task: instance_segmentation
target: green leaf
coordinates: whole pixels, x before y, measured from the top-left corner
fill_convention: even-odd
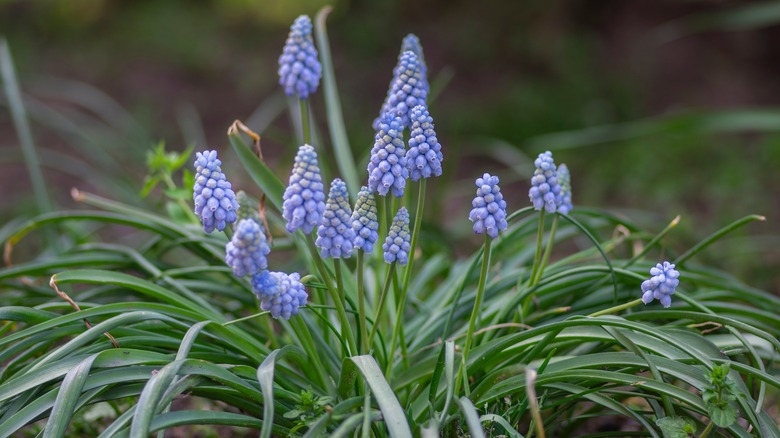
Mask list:
[[[326,24],[327,17],[332,10],[332,6],[324,6],[318,13],[316,17],[315,28],[319,53],[323,69],[323,85],[327,118],[331,140],[340,172],[347,185],[350,194],[353,200],[360,186],[354,158],[352,154],[347,135],[340,102],[330,50]]]
[[[405,413],[398,400],[383,375],[381,370],[373,357],[366,355],[350,357],[362,374],[364,378],[371,388],[373,394],[379,406],[391,437],[411,437],[412,435]]]
[[[696,424],[693,420],[685,417],[673,416],[667,416],[656,421],[656,425],[662,430],[665,438],[695,438]]]
[[[457,399],[458,404],[463,412],[469,431],[469,436],[476,438],[485,438],[484,430],[482,428],[479,416],[471,400],[464,396]]]
[[[69,424],[74,412],[77,407],[77,401],[81,395],[84,384],[95,360],[98,354],[89,357],[70,370],[65,377],[62,383],[50,415],[50,419],[45,428],[43,438],[60,437],[65,436]]]
[[[169,412],[156,416],[150,425],[149,431],[153,432],[179,426],[192,425],[220,425],[258,429],[265,423],[253,417],[241,414],[226,412],[209,411],[201,410],[196,411],[192,410],[181,411]],[[282,427],[273,427],[280,436],[286,436],[289,430]]]
[[[731,426],[736,421],[737,415],[736,408],[730,404],[727,404],[719,406],[714,404],[707,404],[707,410],[712,422],[716,424],[717,426],[725,428]]]
[[[291,344],[280,349],[275,350],[269,354],[263,362],[257,369],[256,375],[262,391],[264,402],[263,406],[264,410],[264,422],[260,436],[266,438],[271,437],[274,415],[274,402],[273,387],[274,373],[276,362],[284,356],[292,353],[296,354],[300,357],[305,357],[304,352],[298,347]]]
[[[280,211],[282,211],[282,198],[284,190],[284,186],[279,179],[254,153],[251,149],[244,141],[238,132],[227,135],[233,149],[250,176],[266,195],[269,202]]]

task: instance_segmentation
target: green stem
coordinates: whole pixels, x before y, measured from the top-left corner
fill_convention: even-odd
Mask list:
[[[232,227],[230,224],[226,224],[224,231],[225,234],[228,240],[231,240],[234,233],[233,232]]]
[[[226,322],[221,324],[223,326],[231,325],[240,322],[255,318],[270,313],[267,311],[263,311],[248,316],[229,321]]]
[[[334,257],[333,261],[337,288],[339,296],[341,299],[342,304],[346,309],[345,291],[342,278],[341,271],[341,266],[340,259]]]
[[[766,217],[758,215],[748,215],[720,229],[693,247],[675,260],[674,263],[682,265],[686,261],[711,244],[719,239],[724,235],[744,225],[753,221],[765,221]]]
[[[177,204],[181,207],[184,212],[188,212],[191,214],[187,214],[188,219],[193,223],[199,224],[200,220],[193,214],[193,208],[188,205],[182,198],[177,197],[176,200]],[[173,191],[177,189],[177,187],[170,174],[164,173],[162,176],[165,184],[169,190]]]
[[[333,281],[324,264],[318,252],[311,235],[306,235],[306,241],[312,256],[318,269],[335,305],[340,322],[349,346],[350,351],[345,353],[349,356],[358,352],[355,340],[346,312],[345,307],[339,293],[333,285]]]
[[[357,283],[358,305],[359,316],[358,319],[359,329],[361,340],[361,345],[360,354],[368,354],[368,335],[366,323],[365,297],[364,288],[364,253],[362,249],[357,249]]]
[[[557,214],[553,219],[550,232],[547,243],[541,263],[538,270],[537,269],[536,277],[533,282],[533,285],[536,285],[541,279],[543,275],[543,272],[550,258],[557,226],[558,220]]]
[[[301,116],[302,129],[303,133],[304,144],[311,144],[311,129],[309,121],[308,107],[308,103],[306,99],[299,99],[299,105]]]
[[[703,432],[699,435],[699,438],[706,438],[714,428],[714,423],[711,421],[710,421]]]
[[[528,288],[533,287],[537,272],[541,261],[542,247],[543,243],[544,223],[545,210],[543,208],[540,212],[539,220],[537,237],[537,241],[533,265],[532,271],[529,279]]]
[[[402,319],[414,258],[422,220],[426,187],[426,178],[420,180],[419,188],[418,199],[415,215],[415,219],[407,265],[404,274],[400,298],[398,302],[396,318],[393,333],[390,352],[391,358],[395,351],[399,337],[404,339]],[[390,379],[390,373],[393,363],[392,358],[388,363],[385,375]],[[402,345],[402,350],[405,350],[405,345]]]
[[[387,272],[376,310],[373,324],[371,332],[368,338],[368,344],[370,348],[373,344],[373,340],[384,309],[384,303],[386,299],[394,273],[396,265],[394,261],[390,265]]]
[[[492,239],[485,233],[482,269],[481,268],[475,304],[471,314],[465,343],[462,356],[461,371],[463,376],[464,388],[468,397],[470,390],[468,384],[468,367],[467,363],[477,319],[478,315],[480,311],[487,279],[491,255],[491,249]],[[461,379],[456,379],[456,389],[455,394],[458,394],[458,383]]]
[[[335,394],[335,389],[333,384],[327,377],[322,363],[308,328],[300,315],[297,316],[289,319],[289,323],[298,337],[304,350],[311,361],[313,361],[313,365],[322,386],[325,389],[331,394]]]
[[[590,317],[596,317],[611,314],[617,313],[621,311],[638,305],[643,303],[642,299],[641,298],[616,306],[599,311],[588,315]]]

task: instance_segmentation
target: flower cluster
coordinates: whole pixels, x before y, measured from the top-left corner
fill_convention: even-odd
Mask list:
[[[292,316],[297,314],[300,307],[306,305],[308,297],[303,284],[300,281],[300,275],[297,273],[288,274],[281,272],[264,271],[252,277],[252,284],[253,290],[261,301],[261,309],[265,311],[269,311],[274,318],[279,318],[288,319]]]
[[[408,172],[403,139],[403,127],[400,117],[387,113],[379,125],[367,170],[369,175],[368,182],[368,187],[371,192],[375,192],[385,197],[391,189],[392,194],[397,197],[403,196],[406,180],[408,176]]]
[[[325,208],[325,195],[316,152],[311,145],[302,145],[298,151],[288,185],[283,195],[283,217],[286,221],[286,229],[290,234],[301,228],[305,234],[311,233],[315,226],[320,225]]]
[[[506,218],[506,203],[500,190],[498,177],[485,173],[481,178],[477,178],[475,182],[477,187],[476,196],[472,202],[472,209],[469,215],[469,219],[473,222],[473,229],[474,233],[479,234],[485,233],[492,238],[496,238],[499,231],[505,230],[508,226]]]
[[[570,173],[566,164],[562,164],[557,168],[558,176],[558,181],[561,187],[561,204],[557,211],[563,214],[568,214],[573,208],[572,202],[571,181]]]
[[[346,184],[340,179],[336,178],[332,182],[321,224],[317,231],[316,246],[321,249],[322,258],[349,258],[352,252],[355,235],[351,222],[351,209]]]
[[[354,247],[362,250],[367,253],[372,252],[374,245],[378,239],[378,224],[376,200],[372,193],[368,191],[367,187],[363,185],[357,196],[357,201],[351,218],[352,222],[352,227],[355,233]]]
[[[236,212],[239,207],[235,194],[221,169],[221,161],[217,157],[217,151],[211,151],[197,152],[195,162],[196,172],[195,183],[193,189],[194,211],[201,221],[206,233],[212,233],[215,228],[220,231],[224,230],[227,224],[233,223],[237,220]]]
[[[428,178],[432,176],[440,176],[442,172],[441,164],[443,157],[440,146],[434,129],[433,120],[424,104],[413,107],[411,114],[411,130],[408,142],[410,148],[406,153],[406,161],[412,181],[417,181],[421,178]]]
[[[389,263],[398,262],[399,265],[406,265],[408,261],[409,252],[411,248],[410,243],[409,215],[408,211],[405,207],[401,207],[396,214],[385,241],[383,245],[384,257],[385,262]]]
[[[650,269],[651,278],[644,281],[641,285],[641,289],[643,293],[642,300],[646,305],[650,303],[657,298],[664,308],[670,307],[671,303],[671,295],[674,294],[676,288],[679,284],[679,272],[675,269],[675,265],[664,260],[663,264],[659,263],[654,267]]]
[[[400,57],[390,89],[380,111],[379,118],[374,120],[374,129],[378,129],[385,113],[390,113],[401,118],[402,128],[410,127],[410,110],[417,105],[426,104],[428,91],[427,84],[423,79],[419,60],[413,52],[405,51]]]
[[[297,18],[293,24],[279,60],[279,68],[278,72],[280,79],[279,83],[283,86],[288,96],[297,95],[301,99],[305,99],[316,91],[321,77],[322,69],[312,37],[312,23],[308,16],[302,15]]]
[[[270,252],[270,248],[267,243],[265,233],[263,227],[256,221],[252,219],[242,219],[238,224],[234,233],[231,239],[226,246],[226,254],[225,261],[227,265],[232,267],[234,274],[239,277],[247,275],[253,275],[267,268],[267,256]]]
[[[550,150],[540,154],[534,162],[536,169],[531,180],[532,186],[529,191],[529,197],[535,209],[540,210],[544,209],[549,213],[555,213],[561,204],[561,188],[558,182],[558,177],[556,167]]]

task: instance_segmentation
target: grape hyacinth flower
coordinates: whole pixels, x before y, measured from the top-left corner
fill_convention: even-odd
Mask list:
[[[408,211],[405,207],[401,207],[398,211],[394,218],[383,246],[384,254],[384,260],[388,263],[398,262],[402,266],[407,264],[409,252],[411,248],[410,243],[410,232],[409,225],[410,217]]]
[[[485,232],[492,238],[496,238],[499,231],[505,230],[508,226],[506,218],[506,203],[498,185],[499,181],[498,177],[485,173],[481,178],[477,178],[475,183],[478,188],[476,192],[476,196],[472,202],[473,208],[469,214],[469,218],[473,223],[473,230],[475,234],[481,234]]]
[[[417,105],[426,103],[428,91],[427,84],[423,79],[420,69],[420,63],[416,55],[412,51],[407,51],[402,54],[394,71],[395,75],[385,100],[381,108],[379,118],[374,121],[374,128],[378,130],[382,120],[382,116],[388,112],[401,118],[402,129],[410,126],[410,115],[411,109]]]
[[[305,234],[309,233],[320,224],[325,210],[325,194],[315,149],[309,145],[303,145],[298,149],[288,186],[283,195],[283,218],[287,221],[286,229],[290,234],[301,228]]]
[[[561,188],[558,182],[558,175],[551,151],[547,151],[540,154],[534,162],[536,169],[531,180],[532,186],[529,191],[529,197],[533,205],[536,210],[544,210],[549,213],[555,213],[562,202],[561,193]]]
[[[572,201],[571,182],[570,173],[566,164],[562,164],[557,168],[558,176],[558,181],[561,187],[561,204],[558,208],[558,213],[567,214],[573,209]]]
[[[646,305],[650,303],[657,298],[665,309],[671,306],[671,295],[674,294],[676,288],[679,284],[679,272],[673,268],[676,266],[666,261],[663,264],[659,263],[654,267],[650,269],[651,278],[645,281],[640,285],[643,293],[642,300]]]
[[[321,224],[317,231],[317,237],[315,245],[321,249],[322,258],[349,258],[352,252],[355,233],[351,224],[351,209],[346,184],[340,179],[336,178],[332,182]]]
[[[403,196],[406,180],[408,176],[408,172],[403,139],[403,128],[400,117],[388,113],[384,115],[376,135],[367,169],[369,174],[368,183],[369,190],[385,197],[391,189],[394,196],[399,197]]]
[[[374,245],[378,239],[378,222],[376,200],[372,193],[369,192],[367,187],[364,185],[358,193],[354,211],[351,218],[352,222],[352,227],[355,233],[354,247],[368,253],[372,252]]]
[[[289,96],[297,95],[300,99],[305,99],[316,91],[322,74],[322,69],[314,43],[312,35],[312,24],[310,18],[305,15],[301,15],[294,22],[291,28],[282,53],[278,59],[279,67],[278,73],[280,78],[279,83],[284,87],[285,93]]]
[[[194,211],[201,221],[206,233],[212,233],[215,228],[220,231],[224,230],[227,224],[234,223],[237,219],[236,213],[239,207],[235,194],[221,169],[221,160],[218,159],[216,150],[197,152],[195,163],[196,170],[195,183],[193,189]]]
[[[264,229],[258,222],[252,219],[243,219],[239,221],[234,234],[226,246],[226,252],[225,261],[227,265],[231,266],[235,275],[239,277],[246,275],[253,275],[267,268],[267,256],[270,252],[270,248],[267,243]]]
[[[439,176],[443,173],[441,164],[443,157],[441,150],[441,146],[437,138],[434,128],[433,119],[424,105],[417,105],[412,109],[411,116],[412,121],[410,134],[408,142],[409,148],[406,154],[407,167],[412,181],[417,181],[421,178],[428,178],[432,176]]]
[[[236,199],[239,204],[245,206],[237,211],[237,221],[239,222],[243,219],[252,219],[259,222],[261,221],[256,202],[252,202],[248,195],[243,190],[239,190],[236,194]]]
[[[262,271],[262,272],[253,276],[252,281],[253,290],[261,301],[261,309],[265,311],[269,311],[273,318],[277,319],[280,317],[287,320],[292,316],[297,314],[300,307],[306,305],[308,297],[303,284],[300,281],[300,275],[297,273],[288,274],[281,272]]]

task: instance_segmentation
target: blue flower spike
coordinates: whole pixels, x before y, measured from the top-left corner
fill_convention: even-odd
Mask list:
[[[558,181],[561,187],[561,204],[557,211],[563,214],[568,214],[573,208],[572,200],[571,181],[570,173],[568,167],[563,163],[557,168],[558,176]]]
[[[336,177],[332,182],[321,224],[317,231],[317,238],[315,244],[321,251],[322,258],[351,258],[355,236],[355,231],[352,227],[351,210],[346,184],[340,179]]]
[[[226,264],[232,268],[235,275],[239,277],[247,275],[253,275],[267,268],[267,256],[270,252],[270,248],[266,240],[265,231],[260,223],[252,219],[243,219],[239,221],[234,234],[226,246],[226,255],[225,260]]]
[[[549,213],[555,213],[562,203],[561,190],[561,186],[559,185],[557,169],[550,150],[540,154],[534,162],[536,169],[531,180],[532,186],[529,191],[529,197],[533,205],[536,210],[544,210]]]
[[[412,109],[411,116],[412,121],[410,134],[408,142],[409,148],[406,154],[407,167],[412,181],[417,181],[421,178],[428,178],[432,176],[440,176],[442,173],[442,164],[443,156],[441,150],[441,146],[437,138],[433,123],[433,119],[424,105],[417,105]]]
[[[411,248],[410,243],[410,234],[409,223],[410,217],[408,211],[405,207],[401,207],[398,211],[394,218],[385,241],[383,245],[384,257],[385,262],[390,263],[396,262],[400,265],[406,265],[408,261],[409,252]]]
[[[291,28],[282,53],[279,58],[279,82],[288,96],[296,95],[301,99],[305,99],[316,91],[322,74],[322,69],[314,43],[312,35],[312,24],[310,18],[305,15],[301,15],[294,22]]]
[[[355,233],[354,247],[362,250],[366,253],[372,252],[375,244],[378,239],[378,229],[379,225],[378,221],[376,199],[366,186],[363,186],[358,193],[354,211],[351,218],[352,222],[352,227]]]
[[[367,168],[369,176],[368,181],[368,188],[370,192],[385,196],[390,192],[397,197],[403,197],[406,181],[409,175],[405,153],[405,147],[403,139],[403,128],[400,117],[387,113],[379,125],[379,129],[375,136],[375,141]]]
[[[200,218],[206,233],[212,233],[215,229],[223,231],[227,225],[236,222],[239,205],[235,194],[221,169],[221,160],[218,159],[216,150],[208,151],[197,152],[195,163],[196,170],[195,183],[193,187],[194,213]]]
[[[253,276],[252,281],[253,291],[261,301],[261,309],[265,311],[269,311],[273,318],[277,319],[281,317],[286,320],[298,313],[300,307],[306,305],[308,297],[303,284],[300,281],[300,275],[297,273],[288,274],[281,272],[262,271],[262,272]]]
[[[305,234],[309,234],[315,227],[320,225],[325,208],[325,198],[324,187],[318,163],[317,154],[314,148],[309,145],[303,145],[298,150],[293,167],[288,186],[283,195],[283,217],[286,221],[286,229],[289,233],[293,233],[301,228]]]
[[[494,239],[498,236],[499,231],[505,230],[508,226],[506,218],[506,203],[500,190],[498,177],[485,173],[481,178],[477,178],[475,182],[477,187],[476,196],[472,202],[472,210],[470,211],[469,218],[473,223],[473,230],[475,234],[487,233],[488,236]]]
[[[395,75],[385,100],[381,108],[379,118],[374,121],[374,128],[378,129],[384,114],[389,112],[400,117],[402,128],[408,128],[411,124],[410,115],[412,108],[421,104],[425,106],[428,94],[427,83],[423,79],[418,58],[413,52],[407,51],[402,54],[394,71]]]
[[[675,265],[664,260],[663,264],[659,263],[654,267],[650,269],[651,278],[644,281],[641,285],[641,289],[643,293],[642,300],[646,305],[650,303],[657,298],[664,308],[670,307],[671,303],[671,295],[675,293],[676,288],[679,284],[679,271],[675,270]]]

